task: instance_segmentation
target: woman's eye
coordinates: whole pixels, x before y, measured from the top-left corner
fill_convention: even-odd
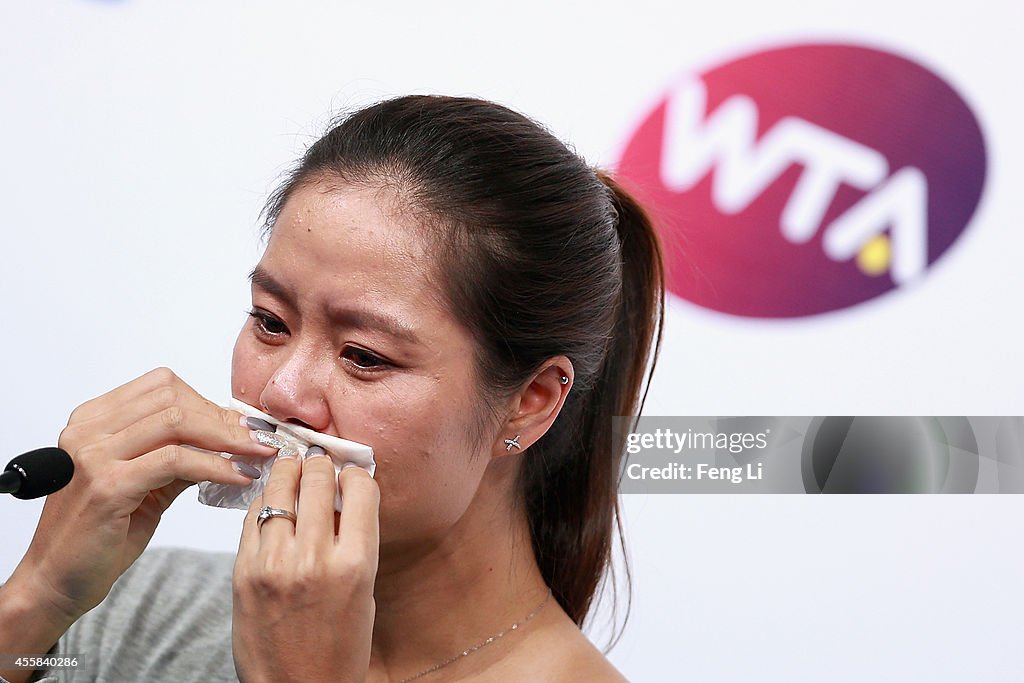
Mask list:
[[[284,323],[269,314],[259,310],[254,309],[247,312],[255,321],[257,332],[263,335],[272,337],[286,334],[288,330]]]
[[[360,348],[348,346],[342,353],[342,357],[360,369],[367,370],[371,370],[386,367],[389,363],[372,353]]]

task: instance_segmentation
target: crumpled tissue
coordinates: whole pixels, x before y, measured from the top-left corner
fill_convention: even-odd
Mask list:
[[[215,507],[247,509],[256,498],[260,496],[269,478],[273,464],[280,457],[280,453],[290,448],[298,451],[298,457],[303,457],[310,446],[317,445],[323,448],[332,460],[337,474],[346,463],[352,463],[368,472],[372,478],[376,469],[371,446],[314,431],[291,423],[283,423],[255,408],[232,397],[228,407],[247,416],[258,418],[276,426],[276,432],[288,445],[280,450],[278,457],[239,456],[221,453],[223,457],[250,464],[260,470],[261,476],[247,485],[227,485],[211,482],[201,482],[199,486],[199,502]],[[341,511],[341,491],[335,491],[335,510]]]

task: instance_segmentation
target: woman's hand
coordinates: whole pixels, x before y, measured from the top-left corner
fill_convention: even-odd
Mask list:
[[[233,578],[233,647],[236,670],[243,683],[292,680],[364,681],[367,674],[375,606],[373,595],[379,548],[378,510],[380,493],[375,481],[359,467],[345,467],[337,478],[343,497],[343,512],[338,520],[334,507],[336,486],[334,465],[329,457],[319,455],[305,458],[280,458],[275,462],[262,499],[252,504],[244,523]],[[260,530],[256,517],[264,505],[296,512],[296,523],[280,516],[267,519]]]
[[[183,447],[182,443],[216,452],[272,456],[277,450],[257,443],[241,422],[241,415],[208,402],[165,367],[152,371],[75,409],[58,442],[74,459],[75,473],[67,487],[47,497],[34,537],[26,554],[4,589],[32,595],[34,619],[45,621],[61,633],[79,617],[102,601],[117,578],[138,558],[150,540],[164,511],[181,492],[199,480],[238,485],[253,481],[233,468],[232,462],[214,453]]]

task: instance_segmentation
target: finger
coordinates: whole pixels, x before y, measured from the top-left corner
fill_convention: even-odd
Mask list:
[[[71,418],[76,421],[87,421],[106,413],[113,409],[162,386],[175,386],[179,384],[185,385],[171,370],[165,367],[161,367],[150,371],[102,395],[82,404],[73,411]]]
[[[231,411],[201,412],[173,405],[131,424],[122,430],[99,441],[96,445],[120,459],[130,459],[165,446],[185,444],[212,451],[255,456],[273,456],[284,443],[280,442],[275,445],[263,445],[255,440],[254,431],[240,425],[241,416]]]
[[[337,479],[333,461],[325,454],[323,449],[317,446],[312,446],[303,461],[299,490],[296,535],[298,542],[306,544],[317,544],[330,541],[332,546],[335,539],[334,526],[334,505],[337,488]]]
[[[191,487],[196,485],[196,482],[181,479],[177,479],[169,484],[161,488],[150,491],[150,496],[156,501],[160,513],[165,512],[177,497],[182,493]]]
[[[379,546],[379,487],[373,478],[364,470],[355,466],[345,466],[337,477],[341,486],[342,504],[338,542],[365,553],[364,557],[377,557]]]
[[[218,414],[228,414],[223,419],[240,422],[241,414],[216,406],[197,393],[194,389],[183,382],[168,384],[162,384],[140,395],[131,397],[120,403],[110,403],[108,411],[98,414],[83,422],[79,421],[76,425],[79,429],[93,433],[114,434],[149,416],[174,407],[179,407],[203,413]]]
[[[131,521],[127,537],[130,547],[144,548],[148,541],[153,535],[161,519],[163,514],[180,494],[195,484],[194,482],[176,480],[169,485],[149,492],[148,497],[153,500],[154,506],[140,505],[131,516]]]
[[[156,528],[162,516],[178,496],[190,487],[194,486],[195,482],[176,480],[167,485],[150,491],[144,496],[143,500],[131,514],[131,525],[129,529],[129,534],[142,532],[142,538],[148,539]]]
[[[268,479],[263,491],[263,505],[295,512],[297,495],[301,473],[302,463],[295,449],[284,449],[274,462]],[[260,530],[260,550],[282,550],[288,541],[294,537],[296,524],[287,519],[275,517],[266,520]]]
[[[260,543],[260,531],[257,524],[257,518],[260,510],[264,504],[262,496],[256,496],[248,509],[242,525],[242,530],[240,535],[238,552],[236,558],[236,573],[239,566],[253,566],[258,554]]]
[[[244,486],[252,483],[253,479],[242,474],[235,469],[231,461],[214,453],[199,451],[182,446],[168,445],[124,463],[119,472],[123,473],[124,481],[118,484],[124,486],[130,495],[143,497],[150,492],[180,481],[193,483],[207,481],[229,485]]]

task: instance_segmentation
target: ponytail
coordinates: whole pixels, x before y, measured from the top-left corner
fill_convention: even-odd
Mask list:
[[[652,222],[638,202],[606,173],[597,170],[597,176],[610,193],[616,216],[622,282],[605,356],[594,382],[565,405],[557,423],[570,428],[551,433],[540,444],[542,452],[527,458],[523,479],[535,552],[542,573],[566,613],[580,626],[590,611],[593,598],[612,563],[612,536],[615,529],[625,558],[625,545],[618,499],[618,486],[626,435],[613,432],[613,417],[639,415],[660,349],[664,307],[664,274],[660,248]],[[627,605],[631,591],[631,576],[626,563]],[[647,373],[649,354],[655,351]]]
[[[629,416],[638,415],[645,401],[650,378],[660,350],[664,310],[665,275],[661,249],[652,221],[646,211],[621,185],[605,172],[597,170],[597,176],[611,192],[618,217],[617,230],[621,245],[621,259],[623,266],[622,300],[616,322],[616,332],[613,338],[605,368],[610,375],[618,375],[621,368],[623,380],[616,393],[621,401],[613,415]],[[654,353],[649,372],[645,372],[647,360],[653,348]],[[620,457],[625,443],[618,444]],[[645,373],[648,381],[644,383]]]

